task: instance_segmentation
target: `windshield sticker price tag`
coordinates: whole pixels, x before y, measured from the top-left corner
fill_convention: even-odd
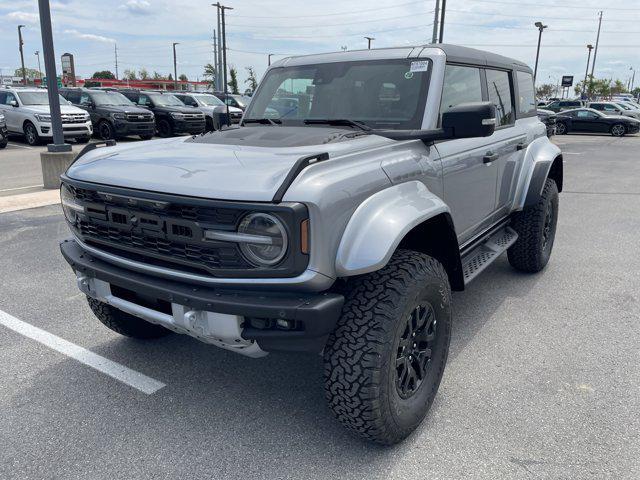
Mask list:
[[[428,70],[428,66],[429,62],[427,61],[412,61],[411,64],[410,68],[410,72],[423,72]]]

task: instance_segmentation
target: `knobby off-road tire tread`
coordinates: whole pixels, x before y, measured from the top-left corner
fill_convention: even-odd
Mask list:
[[[543,253],[541,247],[541,237],[548,203],[558,196],[557,185],[553,179],[547,179],[540,199],[536,205],[526,208],[515,215],[511,226],[518,234],[518,239],[508,250],[508,259],[510,264],[518,270],[531,273],[539,272],[545,267],[547,262],[543,258]],[[556,215],[558,214],[558,204],[556,199]]]
[[[346,427],[362,437],[381,444],[392,444],[401,440],[412,431],[400,432],[388,423],[392,420],[386,418],[380,401],[381,370],[388,367],[388,359],[380,363],[379,359],[384,355],[384,345],[393,342],[397,322],[397,308],[410,286],[424,280],[425,276],[439,278],[447,287],[444,294],[449,305],[451,301],[447,273],[439,262],[428,256],[411,250],[398,250],[382,270],[356,278],[348,283],[346,298],[341,317],[324,350],[325,395],[329,405],[337,419]],[[439,381],[430,392],[429,406],[438,389]],[[446,357],[438,373],[440,379],[446,363]]]
[[[97,318],[107,327],[115,332],[124,336],[141,339],[149,339],[162,337],[172,332],[158,325],[152,324],[141,319],[121,311],[105,303],[87,296],[88,303],[91,309]]]

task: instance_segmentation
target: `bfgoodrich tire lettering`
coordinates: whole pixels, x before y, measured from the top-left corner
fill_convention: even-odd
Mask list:
[[[508,260],[513,267],[519,270],[527,272],[537,272],[542,270],[547,264],[551,254],[555,237],[557,223],[559,202],[558,197],[558,191],[555,181],[551,179],[546,179],[542,194],[538,202],[534,205],[525,209],[514,216],[511,226],[518,234],[518,239],[508,250]]]
[[[330,336],[324,352],[325,374],[325,391],[329,406],[342,424],[362,437],[383,444],[397,443],[406,437],[420,424],[430,407],[440,384],[448,353],[451,327],[451,294],[447,275],[442,265],[431,257],[410,250],[399,250],[382,270],[356,278],[349,283],[342,315],[335,330]],[[433,340],[430,344],[428,360],[425,365],[424,377],[407,396],[397,387],[402,381],[400,364],[409,321],[417,306],[425,306],[432,309],[436,321]]]
[[[124,336],[141,339],[148,339],[162,337],[172,332],[158,325],[156,325],[145,321],[137,317],[130,315],[104,303],[90,297],[87,297],[88,302],[91,309],[97,318],[106,326],[110,329]]]

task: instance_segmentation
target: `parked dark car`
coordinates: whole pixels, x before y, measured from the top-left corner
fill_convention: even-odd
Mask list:
[[[159,135],[163,137],[168,137],[181,134],[199,134],[205,132],[205,117],[203,113],[186,106],[177,98],[173,95],[169,93],[133,90],[122,90],[122,94],[139,106],[151,110],[155,116],[156,128]]]
[[[556,113],[565,110],[574,109],[584,107],[586,106],[586,102],[581,100],[557,100],[553,101],[545,106],[545,110],[550,110]]]
[[[572,110],[564,111],[556,116],[556,134],[560,135],[573,132],[608,133],[614,136],[620,136],[637,133],[640,129],[640,121],[629,117],[617,116],[608,116],[596,110],[588,108],[581,108]]]
[[[221,100],[214,95],[197,92],[181,92],[174,95],[187,106],[192,107],[205,114],[206,126],[207,131],[219,130],[223,126],[233,123],[239,123],[243,113],[240,109],[230,106],[225,105]]]
[[[545,124],[546,128],[547,136],[550,137],[555,134],[556,120],[556,116],[555,112],[549,110],[538,108],[537,113],[540,120]]]
[[[223,92],[214,92],[215,96],[230,106],[238,108],[244,111],[247,107],[250,102],[250,98],[242,95],[234,94],[226,94]]]
[[[144,140],[151,139],[155,132],[155,123],[154,114],[143,108],[138,107],[119,92],[106,90],[92,90],[80,88],[61,88],[60,93],[64,98],[76,106],[85,110],[89,113],[94,129],[94,133],[103,140],[115,139],[135,135]]]

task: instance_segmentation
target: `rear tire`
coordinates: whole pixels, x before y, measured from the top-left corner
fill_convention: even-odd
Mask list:
[[[559,200],[557,187],[555,181],[547,178],[541,197],[535,205],[526,208],[514,216],[511,226],[518,234],[518,239],[508,250],[508,260],[513,267],[520,271],[533,273],[541,271],[548,263],[554,243],[557,224]]]
[[[24,133],[26,141],[30,146],[38,146],[41,142],[37,129],[31,122],[27,121],[24,125]]]
[[[451,293],[447,275],[442,265],[436,260],[426,255],[410,250],[398,250],[384,268],[379,271],[358,277],[348,283],[346,297],[341,317],[324,350],[325,380],[325,394],[330,407],[337,418],[346,428],[366,439],[385,445],[397,443],[413,432],[425,417],[438,390],[448,355],[451,327]]]
[[[610,132],[612,136],[620,137],[624,136],[626,133],[626,127],[622,124],[614,124],[611,128]]]
[[[173,332],[163,327],[151,323],[121,311],[105,303],[99,301],[90,297],[87,297],[88,302],[91,309],[100,322],[115,332],[128,337],[140,339],[149,339],[162,337]]]

